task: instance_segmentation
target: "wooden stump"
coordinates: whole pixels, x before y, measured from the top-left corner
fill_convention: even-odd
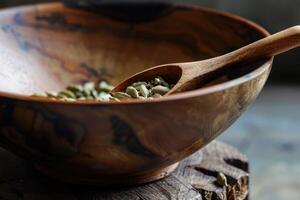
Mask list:
[[[17,199],[32,200],[38,199],[48,200],[57,199],[71,200],[75,199],[86,200],[95,199],[100,200],[104,199],[123,200],[150,200],[154,199],[163,200],[168,199],[191,200],[196,199],[211,200],[242,200],[247,199],[249,183],[248,165],[247,158],[232,147],[219,142],[213,142],[205,148],[181,162],[176,171],[168,177],[162,180],[141,186],[126,188],[102,188],[74,185],[67,184],[55,181],[44,177],[34,170],[28,164],[4,150],[0,150],[0,199],[11,200]],[[228,182],[228,187],[222,186],[217,182],[217,177],[219,173],[225,174]]]

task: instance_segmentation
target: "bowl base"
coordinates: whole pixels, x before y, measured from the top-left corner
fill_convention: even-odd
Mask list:
[[[129,176],[116,175],[115,177],[111,176],[110,177],[106,176],[104,177],[100,176],[96,176],[92,178],[83,179],[69,176],[60,172],[55,171],[43,166],[38,164],[34,164],[35,168],[40,172],[45,175],[51,178],[64,182],[66,182],[74,184],[91,185],[98,186],[131,186],[136,185],[143,184],[159,180],[168,176],[177,168],[179,163],[175,163],[175,164],[168,166],[164,168],[147,173]]]

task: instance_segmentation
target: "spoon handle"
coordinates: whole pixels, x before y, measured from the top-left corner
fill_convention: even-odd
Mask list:
[[[287,51],[296,47],[300,46],[300,24],[299,26],[295,26],[282,31],[257,41],[239,49],[232,52],[224,55],[220,57],[225,63],[229,64],[233,64],[239,62],[246,62],[260,59],[261,58],[274,56]]]
[[[201,61],[191,62],[178,64],[183,68],[185,68],[187,78],[182,80],[182,82],[199,77],[210,72],[215,71],[221,68],[235,64],[242,63],[247,63],[259,60],[259,59],[274,56],[287,51],[296,47],[300,46],[300,25],[299,25],[284,30],[254,42],[248,45],[229,53],[214,58]]]
[[[178,92],[186,90],[191,84],[194,80],[204,76],[204,75],[235,64],[248,63],[256,61],[263,58],[274,56],[294,48],[300,46],[300,26],[295,26],[264,38],[241,48],[227,54],[217,57],[205,60],[193,62],[183,63],[177,64],[182,68],[184,72],[181,78],[174,87],[170,93]]]

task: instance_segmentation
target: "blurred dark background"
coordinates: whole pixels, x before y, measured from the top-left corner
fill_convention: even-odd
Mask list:
[[[300,24],[300,0],[245,0],[241,1],[223,0],[169,0],[170,2],[179,3],[194,4],[216,8],[240,15],[249,19],[250,19],[266,28],[266,29],[272,33],[279,31],[287,27]],[[293,84],[300,83],[300,78],[298,78],[300,74],[300,61],[299,57],[300,53],[300,49],[296,50],[293,50],[288,53],[281,55],[276,58],[271,77],[269,83],[280,83]],[[48,2],[52,0],[0,0],[0,7],[6,7],[25,4]],[[105,0],[91,0],[95,2],[102,2]],[[78,2],[82,2],[86,0],[75,0]],[[122,0],[123,2],[127,0]]]

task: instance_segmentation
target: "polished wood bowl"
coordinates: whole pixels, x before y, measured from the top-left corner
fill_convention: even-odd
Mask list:
[[[267,58],[256,64],[246,66],[226,74],[220,74],[217,80],[207,80],[196,85],[194,90],[151,101],[108,102],[60,102],[30,97],[33,92],[60,90],[69,84],[82,83],[89,80],[95,81],[106,80],[114,84],[137,72],[158,64],[199,60],[212,57],[226,53],[268,35],[266,31],[258,25],[236,16],[200,7],[178,6],[163,5],[157,13],[145,6],[143,12],[132,12],[133,6],[123,12],[117,12],[120,8],[116,5],[94,12],[67,7],[59,3],[52,3],[8,9],[0,11],[0,140],[1,146],[33,163],[35,167],[45,174],[58,179],[75,183],[104,185],[119,184],[139,184],[159,179],[166,176],[176,167],[176,163],[200,149],[213,140],[232,124],[255,99],[261,90],[269,74],[273,58]],[[131,13],[140,14],[141,18],[131,17]]]

